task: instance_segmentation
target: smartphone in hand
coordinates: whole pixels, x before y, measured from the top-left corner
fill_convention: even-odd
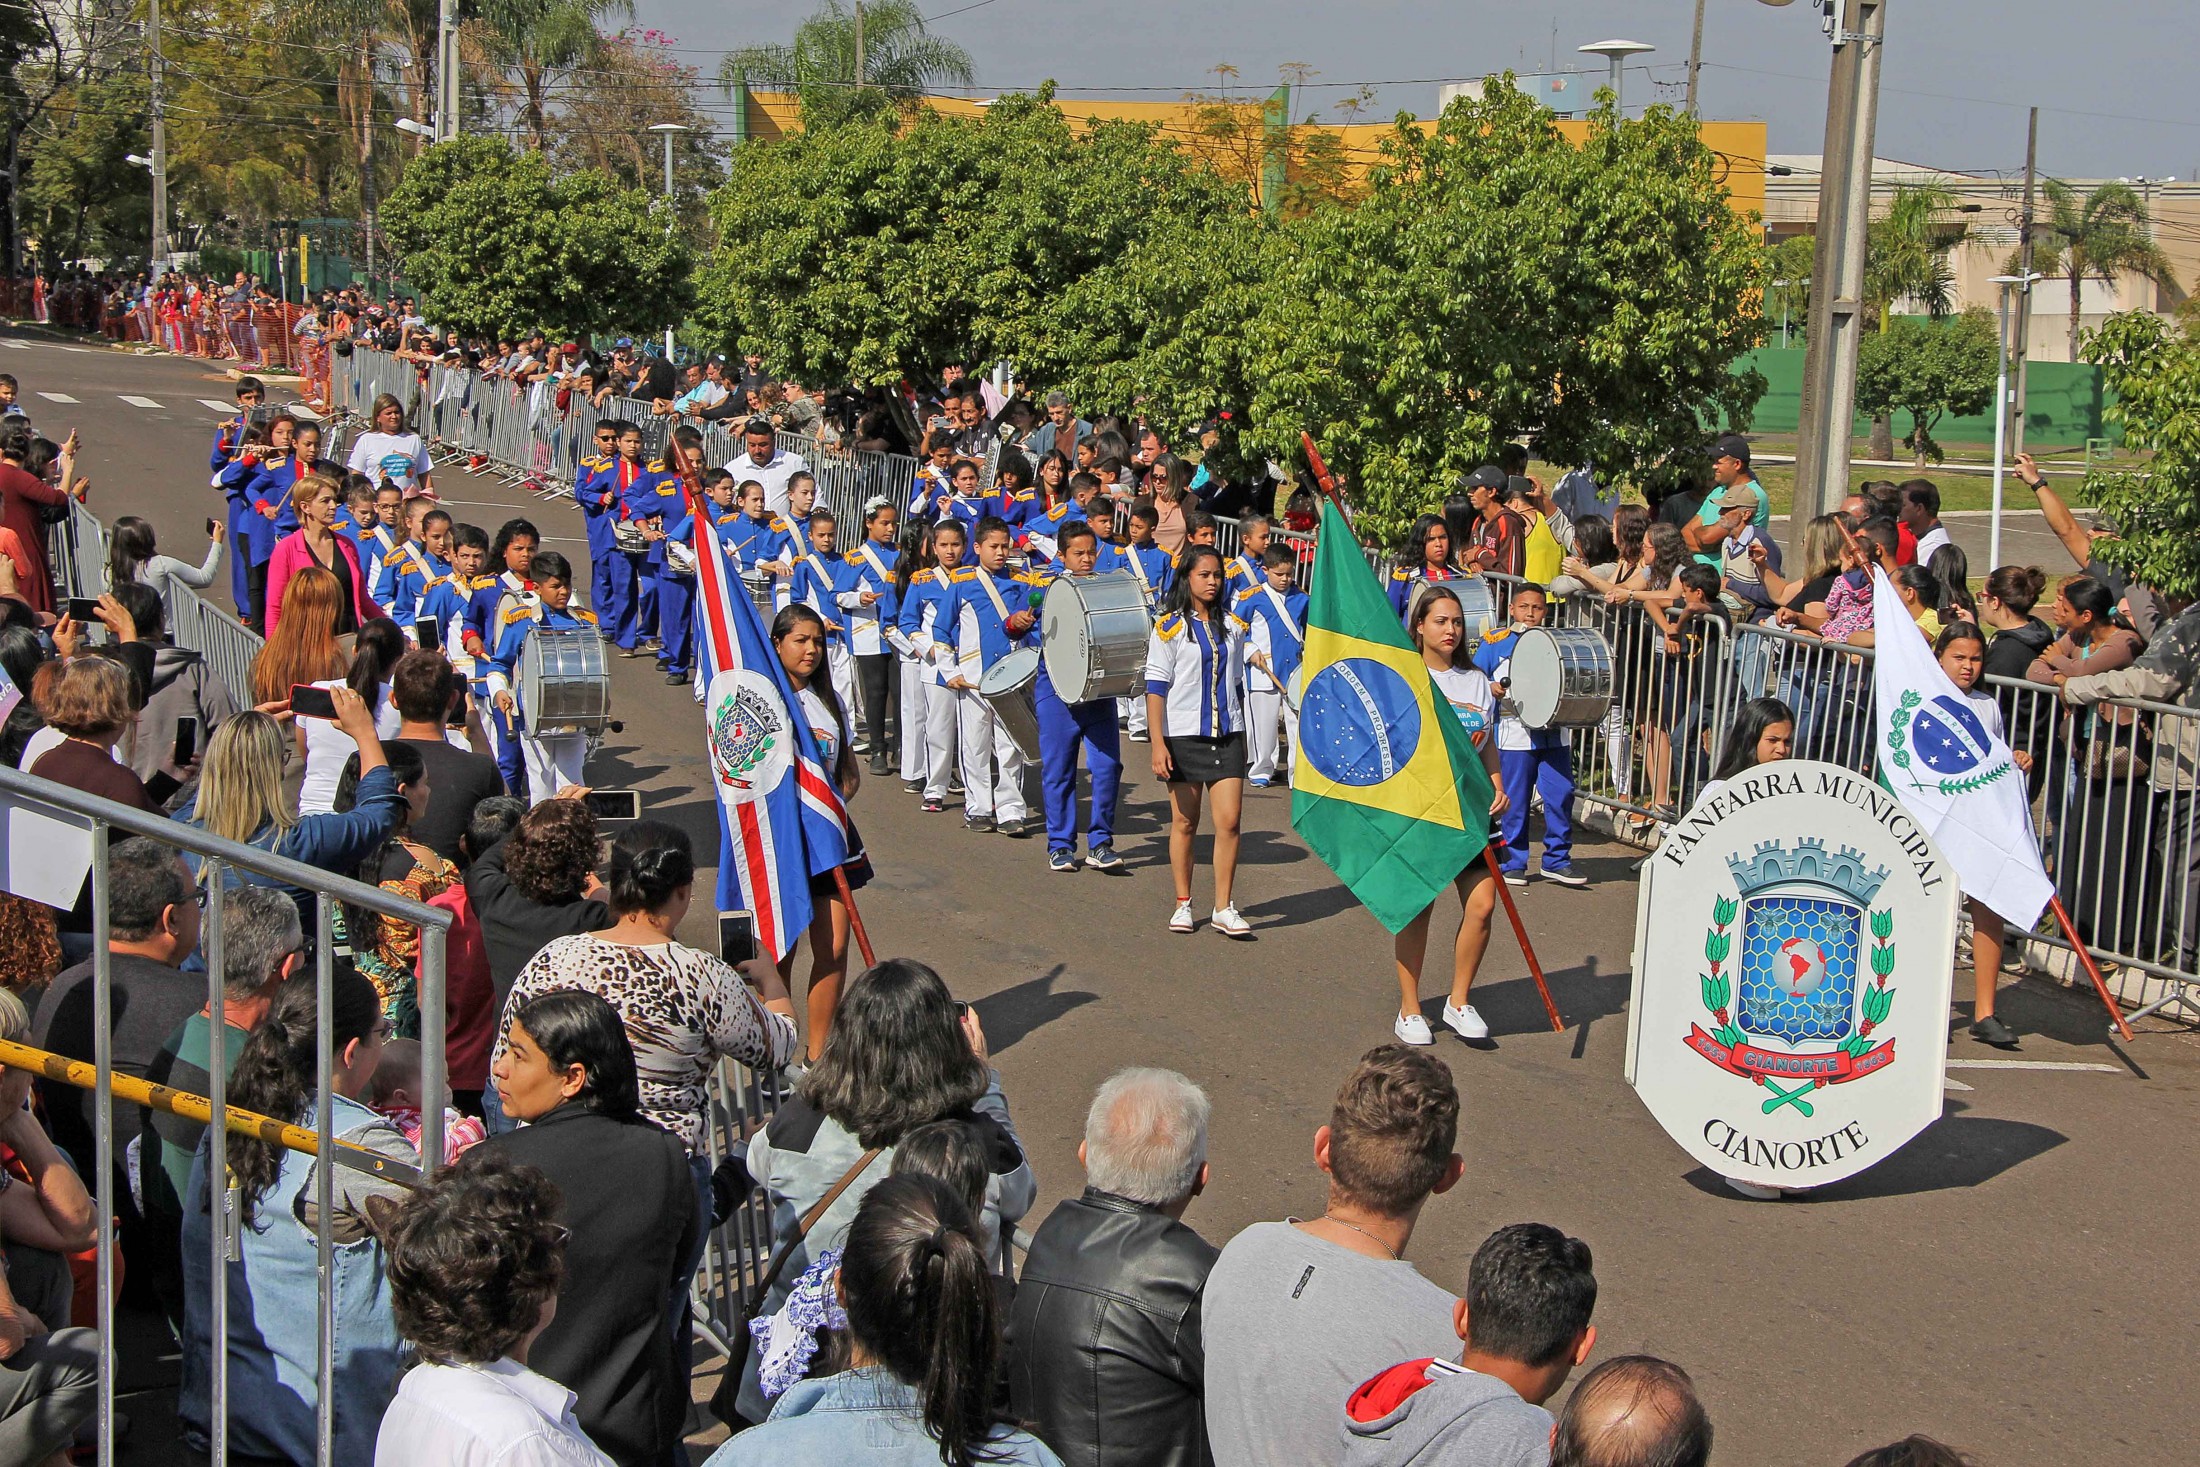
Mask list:
[[[584,803],[598,821],[633,821],[640,819],[640,796],[637,790],[592,790],[585,797]]]
[[[198,722],[193,716],[178,717],[173,749],[172,762],[178,769],[187,766],[195,756],[197,744]]]
[[[67,598],[65,613],[69,619],[83,625],[97,625],[99,605],[97,598]]]
[[[291,690],[290,707],[294,717],[335,720],[336,712],[332,690],[306,685],[294,685]]]
[[[759,956],[753,915],[746,910],[719,914],[720,956],[730,965],[736,965],[753,960]]]

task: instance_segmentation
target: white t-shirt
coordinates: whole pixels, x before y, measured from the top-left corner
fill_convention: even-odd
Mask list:
[[[1495,717],[1497,700],[1494,686],[1486,674],[1471,665],[1462,665],[1444,670],[1432,670],[1431,677],[1436,688],[1452,706],[1478,750],[1484,745]]]
[[[807,465],[799,454],[775,450],[768,464],[756,465],[745,447],[723,467],[733,477],[737,485],[753,480],[761,484],[764,490],[767,507],[771,513],[786,516],[789,512],[787,483],[797,473],[807,471]]]
[[[833,776],[838,767],[841,738],[839,726],[831,709],[817,691],[814,682],[798,693],[798,701],[817,741],[823,767],[829,777]]]
[[[357,750],[356,742],[332,721],[316,718],[301,718],[295,721],[306,741],[306,765],[299,797],[299,814],[330,813],[343,766]],[[384,683],[378,693],[375,713],[376,735],[385,740],[396,738],[402,720],[390,702],[390,687]],[[346,685],[340,678],[317,683],[313,686],[332,689]]]
[[[346,464],[352,471],[364,474],[379,484],[385,479],[392,481],[409,496],[417,489],[419,476],[431,472],[432,464],[420,435],[409,432],[397,434],[370,431],[359,435]]]

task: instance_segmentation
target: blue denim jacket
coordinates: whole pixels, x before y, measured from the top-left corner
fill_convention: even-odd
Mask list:
[[[767,1421],[730,1439],[709,1458],[704,1467],[940,1467],[941,1446],[924,1430],[919,1392],[876,1366],[796,1383],[778,1400]],[[1063,1467],[1058,1456],[1030,1434],[1002,1427],[993,1438],[994,1461],[1009,1467]]]
[[[349,875],[388,838],[406,803],[387,764],[366,771],[358,780],[354,808],[347,812],[306,814],[286,830],[269,824],[245,843],[333,874]],[[310,892],[232,869],[225,868],[225,884],[232,887],[244,884],[273,885],[287,892],[299,906],[302,930],[310,940],[316,933],[316,904]],[[204,829],[195,809],[196,793],[173,815],[178,821]],[[195,880],[200,876],[201,859],[192,852],[182,854]]]

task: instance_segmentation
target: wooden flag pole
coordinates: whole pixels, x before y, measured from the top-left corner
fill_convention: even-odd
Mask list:
[[[1495,856],[1494,842],[1485,844],[1483,859],[1520,947],[1554,1032],[1563,1032],[1564,1025],[1529,937]],[[1302,444],[1319,487],[1350,525],[1350,516],[1339,494],[1333,477],[1310,435],[1302,430]]]
[[[859,911],[856,904],[844,869],[836,867],[833,874],[838,893],[848,912],[852,932],[866,967],[876,966],[875,954]]]
[[[2135,1037],[2109,990],[2093,956],[2078,932],[2058,896],[2051,896],[2049,904],[2063,931],[2075,950],[2086,973],[2109,1014],[2116,1032],[2126,1041],[2132,1041]]]

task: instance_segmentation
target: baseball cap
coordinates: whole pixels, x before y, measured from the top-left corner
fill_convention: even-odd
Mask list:
[[[578,343],[569,341],[562,344],[561,351],[568,353],[578,352],[580,349]]]
[[[1474,470],[1465,477],[1461,485],[1462,490],[1487,489],[1502,492],[1507,488],[1508,476],[1499,468],[1494,465],[1483,465]]]
[[[1747,508],[1754,512],[1757,505],[1756,493],[1745,484],[1736,484],[1724,490],[1715,501],[1717,510],[1724,511]]]
[[[615,346],[621,349],[631,349],[634,345],[633,339],[626,337],[616,339]]]
[[[1746,438],[1738,434],[1729,433],[1719,436],[1712,447],[1712,458],[1731,457],[1746,466],[1750,461],[1750,446]]]

